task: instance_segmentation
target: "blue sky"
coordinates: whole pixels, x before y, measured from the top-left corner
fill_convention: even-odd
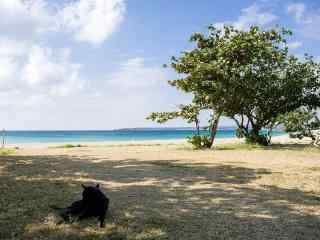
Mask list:
[[[320,59],[320,48],[318,43],[320,39],[320,2],[315,0],[295,1],[272,0],[244,1],[227,0],[223,1],[202,0],[196,1],[174,0],[49,0],[0,0],[0,12],[2,20],[0,24],[0,106],[1,113],[0,128],[11,129],[108,129],[132,127],[158,127],[158,125],[144,119],[150,111],[164,111],[173,110],[177,104],[189,102],[190,97],[176,91],[167,85],[166,81],[177,76],[169,69],[162,69],[162,64],[167,63],[172,55],[178,55],[182,50],[193,48],[188,39],[193,32],[205,32],[208,25],[213,24],[220,28],[223,24],[231,24],[240,29],[245,29],[253,23],[265,28],[280,25],[292,29],[295,33],[289,42],[291,52],[301,56],[306,52]],[[177,120],[163,126],[184,126],[183,121]],[[221,125],[230,125],[231,121],[224,119]],[[202,123],[206,123],[205,115]]]

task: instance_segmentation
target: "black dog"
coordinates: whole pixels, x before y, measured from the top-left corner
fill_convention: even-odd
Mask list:
[[[94,187],[90,186],[88,187],[83,185],[81,186],[85,189],[84,190],[82,194],[83,200],[82,198],[83,204],[83,211],[79,218],[79,220],[84,219],[90,217],[98,217],[98,218],[100,222],[100,227],[104,227],[105,225],[104,220],[105,222],[105,218],[109,205],[109,200],[100,189],[99,184]]]
[[[70,218],[77,218],[80,220],[85,219],[91,217],[98,217],[100,223],[100,227],[105,227],[105,219],[106,215],[109,205],[109,199],[105,195],[100,189],[99,184],[94,187],[92,186],[86,186],[82,185],[83,189],[84,189],[82,195],[82,200],[77,201],[73,202],[68,208],[63,208],[51,207],[55,209],[61,210],[60,215],[66,222],[70,222]]]
[[[71,223],[79,217],[83,212],[84,207],[82,199],[74,202],[71,205],[65,208],[55,207],[57,206],[51,206],[51,208],[52,208],[59,211],[59,215],[62,217],[65,222],[71,222]],[[58,222],[61,223],[63,222]]]

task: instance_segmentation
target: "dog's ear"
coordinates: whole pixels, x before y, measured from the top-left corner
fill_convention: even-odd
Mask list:
[[[100,188],[100,185],[98,184],[97,183],[96,188]]]
[[[84,189],[88,188],[83,184],[80,185],[84,188],[82,189]]]

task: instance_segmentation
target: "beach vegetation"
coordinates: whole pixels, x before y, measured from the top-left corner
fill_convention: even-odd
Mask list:
[[[4,148],[0,149],[0,156],[5,156],[10,155],[15,153],[15,149],[9,149]]]
[[[210,137],[209,137],[205,135],[204,136],[198,135],[193,135],[195,136],[188,137],[188,141],[194,148],[195,149],[203,149],[210,148],[212,144],[211,143]]]
[[[287,114],[283,116],[281,116],[280,120],[284,126],[284,130],[290,134],[288,135],[292,138],[297,138],[301,139],[305,137],[310,138],[312,139],[312,143],[316,144],[318,139],[320,135],[320,121],[316,111],[310,110],[303,108],[296,111]]]
[[[289,53],[287,42],[292,33],[290,30],[278,27],[267,30],[254,26],[247,30],[239,30],[231,26],[225,26],[221,29],[214,26],[209,26],[207,34],[197,33],[193,34],[190,39],[194,46],[192,50],[182,52],[179,57],[172,57],[170,67],[182,77],[168,81],[170,85],[185,93],[192,94],[192,104],[203,110],[211,112],[208,129],[211,143],[208,147],[212,146],[218,127],[220,117],[224,116],[233,119],[237,127],[237,135],[245,138],[247,143],[266,145],[271,143],[272,130],[279,124],[279,117],[303,107],[314,109],[320,106],[320,97],[319,93],[320,83],[320,68],[318,63],[314,61],[312,56],[306,55],[301,59]],[[179,116],[171,113],[152,113],[148,119],[162,123]],[[171,116],[166,118],[162,116]]]
[[[192,144],[192,145],[195,149],[199,149],[210,148],[212,145],[214,140],[213,135],[209,136],[200,134],[200,121],[199,119],[200,111],[204,109],[200,104],[191,103],[193,104],[185,105],[182,104],[178,106],[178,110],[177,111],[167,112],[153,112],[146,118],[153,121],[155,121],[160,124],[176,118],[181,118],[187,121],[187,123],[194,124],[195,128],[195,134],[192,136],[188,137],[188,142]]]
[[[74,148],[87,147],[85,145],[79,144],[65,144],[63,145],[56,146],[53,148]]]

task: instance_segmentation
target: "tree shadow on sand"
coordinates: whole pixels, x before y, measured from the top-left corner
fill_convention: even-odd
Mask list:
[[[214,150],[216,151],[241,150],[241,149],[246,150],[276,150],[281,151],[281,150],[285,151],[289,150],[294,151],[300,151],[305,150],[318,151],[319,149],[320,148],[316,147],[309,143],[310,144],[304,143],[290,143],[286,144],[280,143],[274,143],[268,146],[264,146],[256,145],[241,143],[237,143],[235,144],[224,144],[215,146]]]
[[[288,239],[320,239],[320,219],[316,213],[320,210],[318,196],[296,189],[285,189],[274,186],[254,185],[254,181],[268,174],[273,174],[267,169],[254,169],[229,165],[218,165],[208,166],[201,164],[183,164],[178,161],[159,160],[155,161],[142,161],[138,159],[116,159],[104,161],[98,158],[61,156],[12,156],[0,157],[0,190],[2,194],[0,205],[0,239],[145,239]],[[80,197],[81,190],[80,183],[92,184],[99,183],[111,200],[110,212],[106,229],[99,229],[95,220],[69,225],[56,225],[54,215],[49,205],[54,204],[63,206]]]

